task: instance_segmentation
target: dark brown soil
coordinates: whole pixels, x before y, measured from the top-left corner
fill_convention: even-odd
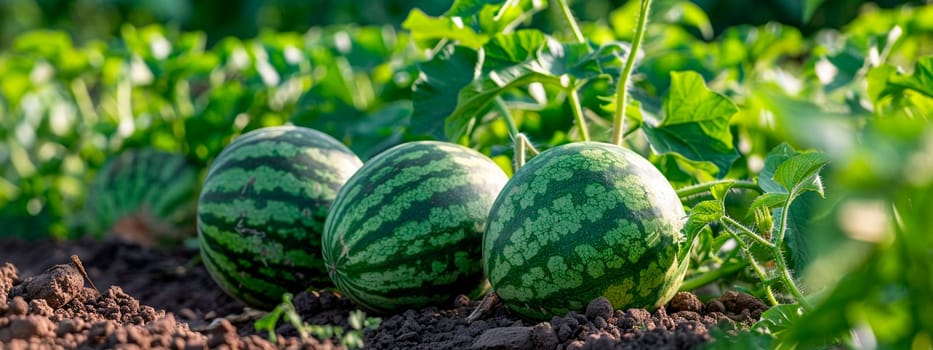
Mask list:
[[[270,342],[267,332],[255,330],[254,322],[265,313],[244,308],[218,288],[200,263],[196,249],[186,247],[168,252],[114,240],[97,241],[85,240],[66,242],[44,241],[27,242],[4,239],[0,241],[0,344],[0,348],[18,349],[33,348],[117,348],[136,349],[159,348],[186,349],[221,348],[296,348],[319,349],[344,348],[338,340],[301,337],[294,327],[282,320],[277,327],[275,340]],[[472,324],[465,319],[479,303],[461,296],[448,307],[406,311],[397,315],[385,315],[378,328],[362,332],[366,347],[374,349],[589,349],[690,348],[712,340],[708,330],[718,326],[730,332],[744,330],[757,320],[766,307],[761,301],[745,294],[730,292],[720,298],[704,303],[691,293],[680,293],[665,307],[652,312],[642,309],[614,310],[605,299],[595,299],[582,314],[572,313],[541,323],[524,321],[509,313],[504,306],[496,305]],[[332,292],[298,293],[292,302],[303,321],[313,325],[332,325],[350,329],[349,314],[356,309],[348,300]],[[79,257],[99,292],[91,287],[71,261],[72,254]]]

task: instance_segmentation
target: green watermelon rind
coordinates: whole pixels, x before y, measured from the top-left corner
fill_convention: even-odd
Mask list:
[[[121,220],[134,215],[143,215],[174,232],[159,232],[179,237],[194,233],[199,171],[197,167],[182,155],[150,148],[141,148],[123,151],[107,160],[91,184],[83,211],[84,218],[83,229],[92,236],[101,237],[114,230],[114,225]]]
[[[344,295],[371,312],[386,313],[448,303],[460,293],[477,297],[489,289],[481,268],[481,240],[489,208],[507,179],[505,173],[489,158],[471,149],[450,143],[431,141],[417,141],[399,145],[378,155],[366,163],[347,183],[338,196],[328,218],[323,240],[324,258],[333,281]]]
[[[594,298],[605,295],[616,308],[646,307],[655,309],[673,297],[684,277],[688,261],[678,261],[678,252],[684,239],[681,231],[686,215],[675,191],[660,172],[648,161],[633,151],[610,144],[591,142],[578,142],[551,148],[533,158],[510,179],[491,209],[483,244],[484,268],[493,289],[511,310],[526,318],[542,320],[571,311],[580,311]]]
[[[281,295],[286,292],[294,293],[309,288],[331,287],[320,253],[320,239],[327,213],[340,187],[363,164],[353,152],[331,136],[312,129],[292,126],[280,126],[258,129],[242,135],[229,144],[213,162],[204,181],[198,203],[197,227],[202,258],[209,273],[222,289],[245,304],[256,308],[269,309],[281,302]]]

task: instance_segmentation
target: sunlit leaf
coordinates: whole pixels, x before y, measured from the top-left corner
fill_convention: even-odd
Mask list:
[[[804,191],[812,190],[822,195],[823,191],[822,182],[819,177],[820,170],[827,165],[829,161],[825,154],[815,152],[810,152],[796,155],[781,163],[775,170],[773,176],[774,181],[781,185],[793,198]]]
[[[710,188],[710,193],[714,199],[721,201],[725,200],[725,198],[728,193],[733,187],[736,183],[733,181],[725,181],[725,182],[714,185]]]
[[[785,193],[768,192],[763,194],[755,199],[750,206],[748,210],[748,214],[751,215],[757,210],[762,209],[768,209],[769,211],[784,204],[789,196]]]
[[[868,93],[878,112],[883,113],[888,112],[886,108],[890,103],[895,107],[910,107],[911,113],[926,116],[933,116],[933,76],[933,57],[922,57],[915,63],[913,74],[903,74],[894,66],[887,64],[876,67],[870,70],[867,77]]]
[[[655,152],[660,154],[676,152],[691,160],[712,162],[719,168],[718,177],[724,176],[739,154],[732,145],[732,137],[729,127],[729,120],[739,109],[727,98],[707,88],[701,76],[696,72],[671,72],[672,81],[670,90],[663,102],[664,118],[658,125],[645,124],[644,130]]]
[[[620,53],[623,47],[613,44],[594,48],[586,44],[563,44],[534,30],[528,30],[507,34],[497,35],[483,47],[483,52],[490,52],[489,61],[482,61],[482,74],[461,91],[455,109],[448,118],[445,127],[445,133],[449,140],[457,140],[468,133],[475,120],[487,111],[488,107],[496,97],[511,89],[537,83],[565,90],[581,86],[590,80],[603,77],[608,78],[616,75],[621,64]]]
[[[684,229],[687,236],[692,237],[696,236],[702,229],[711,223],[716,222],[721,219],[724,213],[724,209],[722,201],[718,200],[707,200],[699,203],[692,208],[689,214],[689,217]]]
[[[478,48],[489,39],[487,35],[478,32],[472,28],[464,24],[463,19],[457,17],[453,18],[447,17],[432,17],[427,15],[419,9],[416,8],[411,11],[407,19],[402,23],[402,27],[411,32],[412,37],[417,41],[424,41],[438,39],[446,39],[455,40],[458,44],[473,48]]]

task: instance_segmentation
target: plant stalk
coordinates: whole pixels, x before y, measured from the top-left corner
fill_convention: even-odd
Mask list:
[[[526,145],[523,139],[525,135],[519,134],[517,138],[513,138],[514,146],[514,156],[513,173],[518,171],[525,164],[526,160],[525,153],[526,155]]]
[[[749,266],[748,261],[743,261],[737,264],[727,266],[727,268],[723,268],[715,269],[692,278],[683,282],[680,288],[681,291],[691,291],[706,285],[722,278],[733,274]]]
[[[779,246],[775,246],[772,250],[772,254],[774,255],[776,267],[780,272],[780,278],[790,292],[806,311],[812,310],[812,306],[805,298],[797,286],[788,268],[784,257],[780,250]]]
[[[780,246],[783,242],[784,238],[787,227],[787,221],[788,219],[790,206],[794,198],[789,195],[782,208],[781,220],[775,241],[776,246]]]
[[[578,128],[580,131],[580,136],[584,142],[590,140],[587,124],[584,117],[581,104],[578,93],[576,88],[570,90],[569,95],[569,101],[571,106],[572,112],[577,123]]]
[[[526,154],[531,153],[533,157],[539,154],[538,150],[534,147],[524,134],[519,133],[513,140],[514,144],[514,150],[515,154],[514,159],[514,171],[518,171],[521,167],[525,165],[526,161]]]
[[[557,3],[566,22],[574,37],[575,41],[582,44],[586,42],[586,41],[568,5],[566,0],[556,0]]]
[[[737,243],[742,249],[746,258],[753,270],[762,282],[765,283],[765,290],[766,296],[772,305],[778,305],[779,303],[773,293],[770,280],[765,272],[763,267],[758,263],[756,258],[751,253],[750,248],[746,242],[736,233],[732,229],[730,226],[725,224],[723,219],[723,226],[726,232],[735,239]]]
[[[509,130],[510,135],[514,140],[519,135],[519,131],[516,123],[513,117],[505,104],[504,100],[500,96],[496,96],[494,100],[494,106],[498,111],[501,115],[505,121]]]
[[[723,216],[722,219],[723,223],[737,227],[746,235],[752,238],[759,243],[771,249],[779,248],[779,246],[767,240],[750,229],[746,227],[734,219],[727,216]]]
[[[741,180],[718,180],[684,187],[675,191],[679,197],[683,198],[702,193],[708,192],[714,186],[722,184],[732,183],[734,188],[741,188],[754,190],[762,193],[762,191],[759,185],[753,181]]]
[[[641,0],[641,3],[636,31],[622,72],[620,76],[617,88],[616,108],[613,123],[612,139],[611,142],[616,145],[621,146],[624,133],[625,114],[627,105],[628,93],[627,89],[637,55],[643,39],[649,11],[651,0]]]
[[[510,8],[515,6],[520,2],[517,0],[507,0],[499,9],[495,15],[493,19],[495,21],[499,21]]]

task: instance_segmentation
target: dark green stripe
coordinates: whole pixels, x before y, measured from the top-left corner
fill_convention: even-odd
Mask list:
[[[477,191],[473,183],[465,183],[450,190],[436,193],[428,200],[412,202],[412,206],[401,214],[398,220],[390,221],[383,221],[379,227],[373,233],[355,241],[349,250],[356,252],[363,251],[368,246],[392,234],[396,227],[400,227],[402,223],[413,220],[420,221],[426,219],[427,210],[437,207],[445,207],[453,205],[468,205],[469,207],[482,206],[484,201],[487,207],[491,198],[495,196],[496,191],[483,192]],[[481,246],[481,232],[475,232],[475,222],[480,221],[485,221],[488,212],[474,212],[470,217],[450,218],[451,222],[456,222],[456,226],[446,228],[434,227],[427,234],[433,236],[443,233],[464,230],[470,235],[476,235],[478,250]],[[361,229],[355,225],[349,228],[348,236]],[[468,203],[463,203],[466,198],[480,198]],[[421,237],[415,239],[427,239],[427,237]],[[369,213],[363,218],[370,218]]]
[[[270,309],[278,303],[275,299],[273,291],[252,289],[250,285],[245,284],[241,285],[230,274],[235,272],[235,270],[230,270],[229,266],[213,259],[210,253],[213,249],[205,249],[203,246],[209,245],[205,242],[205,236],[200,236],[202,246],[201,256],[205,263],[205,266],[219,286],[228,294],[248,305],[266,309]],[[262,280],[262,276],[255,276],[255,274],[249,274],[250,278],[254,278],[258,280]],[[278,284],[279,283],[265,280],[268,283]],[[217,251],[221,255],[224,251]]]
[[[326,272],[321,268],[315,268],[324,264],[319,260],[314,258],[315,267],[274,263],[267,263],[260,265],[253,254],[237,252],[226,247],[209,235],[201,234],[200,239],[206,245],[202,248],[222,255],[232,262],[235,266],[222,266],[213,261],[213,265],[226,271],[244,272],[251,278],[264,281],[274,285],[282,285],[291,290],[304,288],[314,283],[319,283],[327,280]],[[270,275],[261,271],[259,267],[267,267],[271,270],[277,272]],[[252,262],[253,266],[245,266],[240,264],[240,260]],[[308,280],[300,280],[296,278],[298,274],[303,274]],[[294,249],[300,249],[293,246],[285,246]]]
[[[312,256],[316,256],[315,251],[320,247],[321,241],[315,238],[320,236],[319,233],[309,232],[309,234],[303,237],[298,237],[283,235],[280,233],[287,229],[296,229],[304,227],[306,230],[308,225],[304,225],[297,220],[291,222],[287,221],[280,221],[275,224],[268,224],[263,226],[262,230],[266,235],[266,240],[273,241],[291,249],[301,249],[307,251]],[[219,230],[230,231],[223,228],[234,228],[239,218],[230,218],[217,215],[210,213],[201,213],[198,217],[199,223],[202,227],[201,232],[205,232],[202,228],[209,226]]]
[[[393,156],[397,153],[383,153],[378,159],[374,159],[375,163],[371,165],[368,163],[361,169],[346,183],[346,187],[361,188],[355,196],[340,196],[339,203],[357,203],[361,197],[366,197],[387,183],[405,176],[410,176],[406,170],[415,167],[420,167],[428,164],[433,161],[446,160],[450,158],[445,154],[437,152],[427,153],[420,158],[398,162]],[[418,180],[413,180],[393,189],[392,193],[401,193],[418,188],[422,183]],[[444,173],[451,170],[452,163],[447,163],[445,167],[438,166],[429,173],[423,175],[420,179],[435,177],[437,173]],[[370,217],[376,215],[379,207],[369,209],[364,217]],[[412,149],[408,152],[419,151],[416,149]]]
[[[251,200],[255,202],[255,209],[261,209],[265,208],[267,203],[274,202],[278,202],[310,210],[310,214],[321,219],[321,223],[326,217],[326,213],[331,204],[331,200],[324,198],[312,198],[305,195],[287,192],[284,188],[280,187],[270,191],[264,191],[260,194],[250,193],[249,189],[245,195],[240,192],[202,191],[200,198],[200,203],[226,203],[238,199]]]

